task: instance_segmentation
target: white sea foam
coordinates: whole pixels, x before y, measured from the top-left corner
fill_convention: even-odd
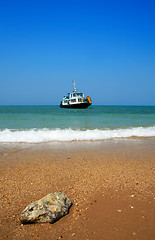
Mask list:
[[[14,143],[18,142],[33,143],[47,142],[54,141],[72,141],[77,140],[75,141],[96,140],[100,140],[118,138],[140,137],[155,137],[155,126],[153,127],[140,127],[124,129],[116,129],[110,130],[112,129],[100,130],[101,129],[87,130],[83,131],[83,130],[61,129],[40,129],[18,130],[11,130],[7,129],[3,130],[0,131],[0,142],[7,143]]]

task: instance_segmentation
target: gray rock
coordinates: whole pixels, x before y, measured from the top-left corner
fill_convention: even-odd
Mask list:
[[[25,208],[23,212],[19,215],[19,219],[23,224],[30,223],[43,223],[47,222],[49,223],[53,223],[58,220],[69,212],[69,208],[71,207],[71,201],[66,195],[61,192],[55,192],[53,195],[52,193],[47,195],[41,199],[32,203]]]

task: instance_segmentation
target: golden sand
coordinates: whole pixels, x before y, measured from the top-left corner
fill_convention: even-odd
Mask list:
[[[9,147],[5,145],[1,147],[0,157],[1,199],[0,233],[1,239],[42,239],[64,239],[68,240],[73,239],[83,240],[112,239],[140,239],[153,240],[155,235],[154,222],[154,212],[155,208],[154,201],[154,191],[155,139],[131,140],[126,142],[120,141],[114,141],[95,143],[84,142],[83,144],[74,143],[70,144],[54,145],[60,147],[54,147],[47,144],[39,144],[32,147],[27,145],[23,145],[24,147],[15,146]],[[73,205],[70,210],[69,214],[53,224],[40,224],[22,225],[18,218],[21,211],[29,204],[39,199],[48,194],[57,191],[63,191],[72,201]]]

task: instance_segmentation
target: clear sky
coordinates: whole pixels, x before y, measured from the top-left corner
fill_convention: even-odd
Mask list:
[[[65,94],[73,90],[72,80],[75,80],[78,89],[91,97],[94,105],[155,105],[155,0],[97,0],[35,0],[18,0],[0,0],[0,105],[58,105]]]

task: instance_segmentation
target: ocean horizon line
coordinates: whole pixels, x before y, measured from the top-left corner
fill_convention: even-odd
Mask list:
[[[134,107],[155,107],[155,105],[147,105],[143,104],[143,105],[126,104],[122,105],[123,104],[118,105],[114,105],[108,104],[110,105],[106,104],[93,104],[88,108],[92,108],[94,106],[103,106],[107,107],[105,106],[110,107],[131,107],[129,106]],[[13,105],[9,104],[11,105],[0,105],[0,107],[19,107],[17,106],[21,107],[34,106],[36,107],[39,106],[37,107],[42,106],[49,106],[47,107],[51,106],[55,106],[59,107],[59,104],[21,104]]]

